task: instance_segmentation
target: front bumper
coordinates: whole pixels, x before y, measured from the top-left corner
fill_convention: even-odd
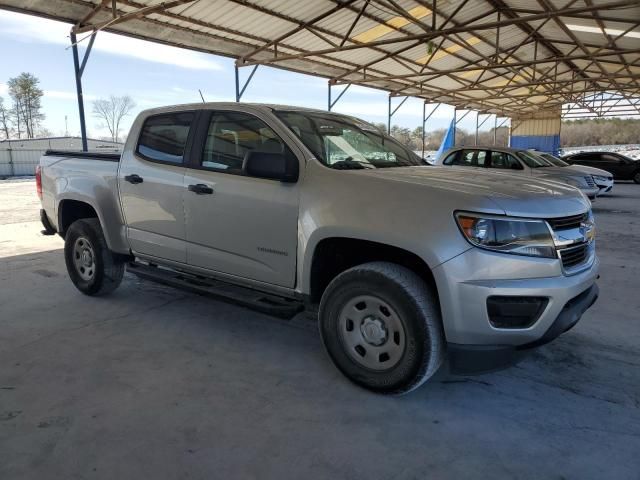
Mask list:
[[[517,363],[528,350],[549,343],[563,333],[571,329],[580,319],[583,313],[594,304],[598,297],[599,291],[597,284],[593,284],[592,286],[565,304],[561,312],[542,337],[529,343],[516,346],[492,345],[468,345],[448,343],[448,352],[450,369],[452,373],[465,374],[484,373],[497,370]]]
[[[596,181],[596,185],[599,189],[599,191],[598,195],[602,195],[601,194],[610,192],[613,188],[614,182],[613,180],[609,180],[605,181]]]
[[[452,350],[497,350],[519,351],[538,344],[545,343],[558,330],[564,330],[566,315],[565,308],[587,291],[598,293],[595,286],[599,264],[597,257],[592,257],[592,263],[579,272],[572,275],[563,274],[560,260],[500,254],[476,248],[472,248],[433,269],[439,295],[446,339]],[[533,324],[525,328],[496,328],[490,323],[486,300],[491,296],[543,297],[548,300],[544,309]],[[593,301],[588,301],[571,310],[572,319],[576,322]]]
[[[597,186],[592,188],[588,187],[580,187],[579,189],[590,199],[594,199],[598,196],[601,191]]]

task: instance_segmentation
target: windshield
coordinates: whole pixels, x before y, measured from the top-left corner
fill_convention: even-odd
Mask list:
[[[551,162],[534,153],[526,151],[520,151],[516,153],[520,159],[525,162],[525,164],[531,168],[542,168],[555,166]]]
[[[275,111],[274,113],[295,133],[316,157],[320,161],[329,168],[343,169],[385,168],[424,165],[426,164],[415,154],[403,146],[391,137],[381,133],[375,126],[352,117],[327,113],[299,111]]]
[[[554,166],[565,167],[569,166],[570,164],[555,156],[548,153],[542,153],[538,155],[540,156],[546,160],[554,165]]]

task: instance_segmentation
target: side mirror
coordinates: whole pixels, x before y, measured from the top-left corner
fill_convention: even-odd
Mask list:
[[[299,172],[299,166],[297,158],[291,152],[283,153],[273,153],[256,151],[252,151],[247,154],[245,161],[244,170],[246,175],[254,177],[278,180],[289,183],[294,183],[298,180]]]

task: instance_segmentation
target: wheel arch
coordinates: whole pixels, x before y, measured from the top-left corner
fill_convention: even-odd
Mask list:
[[[99,220],[108,248],[117,253],[126,255],[130,253],[130,249],[126,237],[124,226],[119,215],[120,211],[113,211],[116,207],[108,203],[104,204],[100,198],[96,199],[84,195],[66,194],[59,197],[56,209],[57,229],[60,236],[64,238],[69,226],[75,221],[84,218],[96,218]]]
[[[85,218],[97,218],[100,220],[97,210],[89,203],[85,201],[73,199],[62,199],[59,203],[57,208],[58,224],[58,233],[64,238],[69,227],[76,221]],[[102,221],[100,221],[101,225],[102,227]]]
[[[306,280],[310,303],[319,303],[321,297],[331,280],[344,271],[357,265],[377,261],[385,261],[401,265],[417,274],[436,294],[438,299],[436,282],[431,268],[423,258],[407,249],[386,243],[358,238],[336,236],[322,239],[315,246],[311,255],[310,266]]]

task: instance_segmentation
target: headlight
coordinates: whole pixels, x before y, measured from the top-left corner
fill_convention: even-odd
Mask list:
[[[598,175],[593,175],[593,177],[594,181],[599,182],[606,182],[608,181],[607,177]]]
[[[548,226],[544,220],[528,220],[463,212],[454,214],[458,225],[465,238],[473,245],[485,249],[503,253],[550,258],[557,258],[556,251],[551,233]]]

